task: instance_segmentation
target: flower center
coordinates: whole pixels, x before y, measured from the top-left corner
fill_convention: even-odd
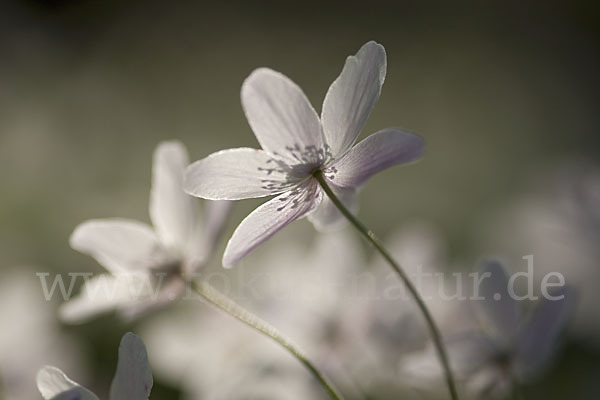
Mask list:
[[[274,158],[268,160],[264,166],[257,167],[259,171],[265,174],[265,178],[261,180],[262,188],[268,190],[284,190],[292,187],[311,175],[323,166],[332,158],[328,144],[322,148],[318,148],[312,145],[302,147],[298,143],[293,146],[286,146],[284,153],[273,152]],[[274,179],[270,177],[284,174],[284,182],[279,179]]]
[[[156,267],[152,269],[153,273],[153,277],[157,280],[162,276],[165,281],[170,280],[175,277],[183,276],[183,263],[179,260],[173,260],[163,264]]]

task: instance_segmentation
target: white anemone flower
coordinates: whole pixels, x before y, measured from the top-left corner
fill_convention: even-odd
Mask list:
[[[182,303],[177,313],[163,313],[145,323],[143,327],[155,373],[162,380],[182,390],[184,399],[223,400],[246,400],[250,399],[281,400],[300,400],[318,398],[321,390],[297,361],[275,344],[228,316],[211,310],[199,313],[197,307]]]
[[[244,81],[241,91],[241,102],[249,123],[262,149],[239,148],[220,151],[192,164],[186,172],[185,190],[192,195],[212,200],[236,200],[277,195],[247,216],[237,228],[228,244],[223,257],[223,266],[230,267],[288,224],[297,219],[308,216],[318,230],[337,225],[344,219],[335,206],[325,194],[313,174],[320,171],[336,195],[351,209],[356,209],[356,192],[371,176],[391,166],[416,160],[422,155],[425,143],[419,135],[392,128],[381,130],[354,146],[358,136],[380,94],[386,71],[386,54],[383,46],[372,41],[362,46],[356,55],[348,57],[340,75],[331,85],[325,97],[320,118],[300,88],[283,74],[266,68],[257,69]]]
[[[354,242],[357,238],[346,231],[342,231],[316,238],[310,247],[297,240],[294,235],[282,235],[274,239],[277,243],[273,251],[259,254],[251,262],[253,268],[228,271],[229,282],[242,282],[228,286],[227,293],[237,301],[271,323],[283,332],[290,332],[298,346],[305,351],[311,360],[339,386],[341,391],[351,393],[356,391],[337,354],[351,350],[355,352],[353,339],[358,328],[348,317],[343,329],[337,329],[341,314],[352,314],[351,309],[346,309],[352,288],[362,266],[361,247]],[[148,346],[155,375],[183,391],[186,399],[221,400],[275,399],[280,400],[302,400],[327,397],[325,393],[304,367],[286,352],[269,340],[228,316],[210,309],[200,311],[192,304],[182,304],[171,313],[160,314],[145,322],[142,328]],[[282,256],[288,258],[291,269],[287,272],[280,268]]]
[[[148,400],[153,384],[153,379],[145,347],[141,339],[132,333],[126,333],[122,338],[119,348],[119,355],[117,369],[111,385],[109,400]],[[37,382],[38,389],[45,400],[99,400],[95,394],[67,377],[60,369],[52,366],[47,366],[38,371]]]
[[[417,306],[403,284],[397,280],[397,277],[380,258],[374,257],[368,269],[369,276],[362,279],[366,282],[362,294],[363,301],[352,308],[354,322],[362,328],[357,330],[360,336],[351,344],[360,343],[369,350],[355,355],[351,363],[365,386],[376,388],[385,380],[389,387],[399,387],[396,372],[398,360],[428,345],[428,329]],[[458,298],[449,298],[460,290],[452,286],[449,271],[457,269],[454,262],[449,261],[446,242],[434,225],[424,221],[416,221],[404,225],[393,231],[384,242],[394,258],[399,261],[418,290],[442,332],[456,332],[459,328],[464,331],[464,324],[469,314],[460,306]],[[383,365],[387,368],[377,368]]]
[[[533,255],[535,263],[534,284],[539,285],[548,274],[561,273],[567,282],[578,290],[578,299],[572,323],[572,333],[579,340],[600,349],[600,320],[598,316],[598,305],[600,301],[600,293],[597,289],[600,279],[600,269],[598,263],[600,254],[600,166],[589,161],[566,161],[557,169],[555,165],[534,175],[526,187],[531,188],[528,192],[504,203],[485,224],[482,230],[483,243],[486,249],[500,247],[505,248],[513,255]]]
[[[63,304],[60,311],[61,318],[69,322],[81,322],[98,313],[117,309],[123,318],[131,318],[172,301],[184,292],[187,279],[207,262],[212,254],[229,213],[230,202],[206,202],[204,224],[199,220],[194,198],[184,193],[182,186],[183,172],[188,163],[187,151],[182,143],[172,141],[160,143],[154,152],[152,184],[149,209],[153,227],[138,221],[123,219],[101,219],[85,221],[75,229],[70,239],[71,247],[94,258],[110,272],[87,280],[79,296]]]
[[[487,262],[480,274],[491,273],[490,277],[481,281],[479,295],[483,300],[472,300],[474,317],[479,327],[447,338],[446,343],[451,365],[458,378],[464,381],[469,390],[476,393],[486,393],[495,397],[504,397],[509,395],[515,384],[520,385],[538,378],[549,366],[559,347],[559,340],[573,311],[575,295],[568,287],[563,286],[549,293],[552,298],[542,299],[528,317],[524,316],[519,304],[508,291],[509,281],[505,268],[498,261]],[[401,363],[401,369],[414,377],[424,378],[421,382],[427,384],[430,378],[442,376],[434,352],[429,348],[425,352],[404,358]]]

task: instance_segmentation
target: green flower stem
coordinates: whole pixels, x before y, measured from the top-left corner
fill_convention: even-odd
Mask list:
[[[413,297],[425,319],[441,363],[445,373],[445,377],[452,400],[459,400],[459,398],[454,378],[451,370],[448,356],[442,340],[441,334],[433,318],[424,301],[406,273],[391,255],[374,233],[363,225],[343,204],[337,197],[327,183],[321,170],[316,170],[313,175],[332,202],[369,243],[378,251],[397,274],[404,283]]]
[[[223,294],[206,282],[201,282],[192,281],[191,285],[196,292],[213,305],[252,328],[273,340],[287,350],[299,361],[306,367],[323,387],[332,400],[343,400],[342,395],[336,390],[332,384],[302,352],[286,337],[274,327],[268,323],[244,308]]]

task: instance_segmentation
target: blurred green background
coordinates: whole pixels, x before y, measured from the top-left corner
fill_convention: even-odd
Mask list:
[[[565,1],[424,1],[266,2],[7,0],[0,2],[0,267],[4,270],[23,268],[33,271],[101,271],[94,261],[69,249],[68,238],[73,228],[87,218],[119,216],[148,221],[147,208],[152,150],[160,140],[179,139],[187,145],[192,161],[224,148],[258,145],[241,111],[239,92],[243,79],[256,67],[267,66],[285,73],[302,87],[318,111],[328,86],[339,73],[346,56],[354,54],[364,42],[373,39],[386,46],[389,70],[382,94],[360,138],[385,127],[396,126],[421,133],[428,143],[425,160],[409,167],[392,169],[373,178],[362,192],[360,217],[383,237],[402,221],[423,218],[437,225],[449,241],[450,257],[475,262],[481,257],[481,226],[491,213],[519,194],[529,192],[537,173],[576,159],[596,163],[600,154],[598,98],[600,91],[600,7],[597,2]],[[591,378],[600,373],[598,349],[572,341],[549,378],[530,390],[534,398],[598,398],[600,385]],[[93,386],[105,391],[113,373],[119,339],[124,329],[136,329],[105,316],[85,326],[59,328],[84,343]],[[237,203],[227,234],[260,200]],[[158,382],[152,398],[176,398],[176,391]],[[306,238],[313,230],[306,221],[289,228]],[[509,251],[500,245],[485,248],[498,253]]]

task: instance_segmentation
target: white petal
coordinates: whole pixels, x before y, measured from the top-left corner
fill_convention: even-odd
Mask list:
[[[160,286],[155,286],[155,291],[146,296],[140,296],[135,300],[122,305],[118,310],[118,314],[121,319],[127,322],[131,322],[142,317],[165,307],[182,296],[185,290],[187,282],[180,276],[172,276],[174,277],[164,279],[160,282]]]
[[[488,261],[480,271],[480,275],[488,273],[492,275],[488,278],[483,278],[479,287],[479,296],[485,298],[482,300],[475,300],[475,309],[479,320],[482,324],[484,329],[491,335],[498,340],[505,343],[513,339],[519,324],[520,315],[517,301],[511,297],[508,291],[508,276],[503,266],[498,261]]]
[[[386,73],[386,56],[384,47],[375,42],[371,41],[361,47],[357,54],[347,58],[342,72],[329,88],[323,104],[322,117],[323,130],[328,144],[334,157],[339,157],[349,150],[356,140],[372,109],[379,97]]]
[[[567,287],[562,287],[554,293],[550,293],[554,296],[559,296],[564,295],[563,300],[541,300],[541,302],[534,311],[529,321],[523,325],[517,338],[517,367],[519,374],[526,375],[534,375],[542,371],[551,359],[558,349],[558,338],[565,328],[574,309],[575,293]]]
[[[153,379],[148,360],[146,349],[141,339],[132,333],[127,333],[123,336],[119,349],[119,358],[116,372],[110,390],[110,400],[147,400],[150,394],[153,384]]]
[[[216,241],[224,230],[230,215],[231,214],[232,202],[228,201],[208,201],[204,203],[204,215],[203,231],[208,248],[209,247],[214,247]],[[211,248],[210,253],[214,250]]]
[[[188,244],[188,249],[184,269],[184,273],[190,273],[194,272],[205,265],[213,255],[216,249],[216,246],[225,228],[231,213],[232,201],[206,201],[204,204],[203,218],[202,225],[198,227],[193,237]]]
[[[81,388],[77,387],[66,391],[61,393],[56,396],[52,397],[52,399],[50,400],[81,400],[85,398]]]
[[[471,332],[462,335],[458,335],[450,339],[445,340],[445,345],[452,368],[459,377],[465,377],[470,375],[485,365],[496,356],[498,350],[493,340],[488,336],[482,333]]]
[[[43,398],[47,400],[54,399],[58,399],[65,400],[69,399],[76,400],[98,400],[98,398],[91,392],[70,379],[58,368],[50,366],[44,366],[38,373],[36,379],[37,386]],[[67,391],[69,395],[73,395],[73,397],[61,397],[59,396]]]
[[[77,296],[62,304],[59,309],[59,315],[60,319],[67,323],[76,324],[82,323],[99,314],[111,311],[125,304],[132,302],[133,298],[128,287],[130,281],[121,276],[118,278],[108,274],[103,274],[94,277],[86,281],[80,292]]]
[[[430,346],[422,350],[414,352],[399,358],[399,368],[401,377],[409,380],[413,384],[417,384],[418,386],[431,384],[431,380],[436,380],[442,377],[443,371],[436,353],[433,347]]]
[[[306,215],[316,207],[320,200],[320,190],[316,182],[312,179],[290,192],[286,192],[263,204],[246,217],[236,229],[228,243],[223,258],[223,264],[226,268],[231,267],[237,262],[255,249],[261,244],[291,222]]]
[[[510,398],[511,389],[513,384],[512,380],[505,371],[491,364],[475,371],[472,374],[465,383],[464,390],[468,393],[473,393],[483,395],[487,398],[492,399],[506,399]]]
[[[192,195],[211,200],[236,200],[267,196],[280,193],[289,189],[287,174],[276,161],[264,151],[248,148],[237,148],[220,151],[212,154],[205,158],[195,162],[186,169],[184,187],[186,192]]]
[[[154,153],[152,186],[150,198],[150,216],[157,233],[161,240],[168,248],[182,251],[193,232],[196,222],[196,204],[194,199],[183,191],[183,173],[189,163],[186,149],[179,141],[160,143]]]
[[[323,192],[323,199],[315,211],[308,216],[308,218],[313,224],[316,229],[323,232],[336,230],[345,226],[347,221],[338,209],[325,193]],[[337,187],[334,183],[329,182],[330,187],[336,195],[349,210],[354,213],[358,211],[357,191],[353,188],[345,188]]]
[[[444,342],[450,363],[451,368],[456,377],[460,379],[467,377],[487,363],[495,353],[495,349],[493,344],[487,336],[476,334],[456,336],[451,340],[444,340]],[[408,379],[415,378],[427,381],[443,377],[443,369],[436,350],[432,345],[428,345],[424,350],[402,357],[400,361],[400,365],[401,371],[408,375]]]
[[[110,271],[116,273],[126,271],[147,269],[163,265],[172,260],[160,242],[155,232],[150,226],[136,221],[121,219],[104,219],[100,220],[88,220],[77,226],[70,238],[70,244],[72,248],[93,257]]]
[[[254,71],[243,83],[241,93],[242,105],[249,123],[263,149],[275,156],[281,157],[293,165],[307,162],[316,163],[318,157],[309,156],[318,151],[324,151],[324,138],[319,117],[301,89],[293,82],[281,73],[265,68],[261,68]],[[321,162],[325,155],[321,153]],[[307,161],[301,159],[308,157]]]
[[[392,166],[411,162],[420,158],[424,150],[424,140],[420,135],[391,128],[374,133],[356,145],[340,159],[336,161],[324,171],[337,186],[348,187],[358,187],[363,184],[373,175]]]

